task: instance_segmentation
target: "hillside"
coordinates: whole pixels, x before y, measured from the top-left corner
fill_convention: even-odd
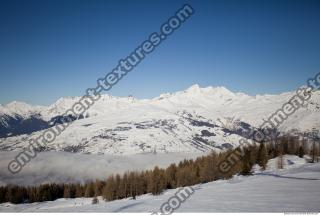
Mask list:
[[[132,97],[126,97],[122,98],[105,95],[92,107],[79,118],[74,121],[54,142],[40,149],[44,151],[59,151],[101,154],[132,154],[154,152],[206,152],[212,150],[224,150],[238,145],[241,138],[248,138],[248,131],[258,126],[271,114],[279,108],[293,96],[294,92],[283,93],[278,95],[262,95],[250,96],[243,93],[234,93],[223,87],[213,87],[201,88],[196,84],[183,91],[163,94],[156,98],[139,100]],[[28,140],[39,136],[43,130],[53,125],[72,104],[80,98],[74,97],[60,98],[56,103],[47,107],[39,106],[34,107],[20,102],[16,102],[0,107],[2,139],[0,137],[0,151],[20,150],[28,145]],[[312,128],[320,128],[320,94],[318,91],[313,93],[311,100],[304,106],[286,120],[280,127],[281,132],[293,132],[297,133],[310,132]]]

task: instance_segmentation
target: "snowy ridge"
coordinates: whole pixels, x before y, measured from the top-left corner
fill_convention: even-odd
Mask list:
[[[36,114],[44,110],[46,108],[42,106],[33,106],[23,102],[14,101],[4,106],[2,104],[0,107],[0,115],[5,115],[14,116],[18,115],[26,118],[27,117],[33,114]]]
[[[89,110],[84,113],[82,118],[74,121],[54,142],[46,146],[45,150],[76,152],[100,154],[130,154],[152,152],[205,152],[211,150],[220,150],[237,146],[241,138],[247,138],[247,130],[259,126],[269,116],[278,109],[293,96],[295,92],[289,92],[276,95],[262,95],[250,96],[243,93],[234,93],[223,87],[210,87],[202,88],[198,85],[194,85],[184,91],[162,94],[157,98],[140,100],[132,97],[116,97],[104,94]],[[1,129],[4,138],[0,138],[0,151],[20,150],[27,145],[30,138],[35,138],[41,134],[41,130],[49,128],[53,118],[60,116],[81,97],[65,97],[47,107],[35,107],[22,103],[16,102],[0,107]],[[320,129],[320,91],[313,93],[309,103],[291,116],[280,126],[281,131],[286,132],[294,131],[299,132],[309,131],[313,128]],[[16,117],[20,116],[17,121],[9,117]],[[27,132],[22,129],[31,128]]]

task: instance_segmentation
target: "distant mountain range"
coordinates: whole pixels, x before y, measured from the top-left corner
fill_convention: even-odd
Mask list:
[[[276,95],[262,95],[250,96],[243,93],[234,93],[223,87],[210,87],[202,88],[198,85],[194,85],[187,89],[174,93],[166,93],[152,99],[136,99],[132,97],[116,97],[108,95],[104,95],[87,111],[79,118],[74,117],[74,122],[52,143],[46,146],[43,150],[66,151],[73,152],[113,154],[128,154],[158,152],[183,152],[217,150],[238,146],[240,137],[249,138],[248,133],[250,129],[258,127],[263,121],[292,97],[295,92],[289,92]],[[4,151],[11,150],[20,150],[28,144],[28,139],[37,137],[42,132],[60,120],[63,113],[75,103],[81,97],[66,97],[61,99],[49,106],[33,106],[20,102],[13,102],[6,105],[0,105],[0,150]],[[320,91],[313,93],[309,103],[291,116],[280,126],[280,131],[297,133],[310,132],[312,128],[320,129]]]

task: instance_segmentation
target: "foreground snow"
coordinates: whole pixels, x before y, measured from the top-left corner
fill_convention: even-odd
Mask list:
[[[222,180],[194,186],[195,193],[181,205],[177,212],[307,212],[318,212],[320,209],[319,199],[320,187],[320,163],[314,164],[306,164],[304,160],[294,156],[286,156],[285,161],[285,169],[279,170],[275,169],[276,160],[270,160],[266,171],[262,172],[256,170],[254,175],[249,177],[237,176],[229,180]],[[49,202],[17,205],[6,203],[0,205],[0,211],[11,212],[150,212],[159,211],[160,206],[176,193],[177,189],[165,191],[162,195],[157,196],[153,196],[149,194],[137,197],[137,200],[127,199],[109,202],[104,202],[100,197],[100,204],[96,205],[91,204],[92,198],[64,199],[60,199],[53,202]]]

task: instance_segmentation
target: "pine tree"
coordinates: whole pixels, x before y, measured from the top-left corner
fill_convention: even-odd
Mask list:
[[[241,174],[246,175],[250,175],[251,173],[252,165],[250,161],[250,156],[251,158],[250,151],[247,149],[245,149],[244,154],[242,158],[242,170]]]
[[[281,148],[279,150],[279,155],[277,161],[277,168],[279,169],[283,169],[284,167],[284,161],[283,152]]]
[[[38,202],[40,201],[39,192],[39,187],[32,187],[30,188],[29,189],[29,201],[30,203],[34,202]],[[63,198],[63,191],[62,189],[62,195],[61,195]]]
[[[128,188],[128,174],[126,173],[125,172],[121,180],[120,181],[119,188],[120,186],[119,193],[118,191],[120,198],[124,198],[128,197],[129,193]],[[116,178],[117,178],[121,176],[116,176]]]
[[[139,174],[138,183],[139,181],[139,195],[146,194],[147,192],[148,182],[147,178],[149,177],[147,177],[147,173],[143,171]]]
[[[94,184],[94,196],[98,196],[102,195],[102,191],[104,186],[104,182],[99,180],[96,180]]]
[[[165,183],[163,182],[164,178],[162,174],[162,172],[160,168],[156,167],[154,170],[153,178],[155,179],[155,185],[153,194],[159,195],[162,191],[162,185],[163,187]]]
[[[148,182],[148,191],[155,195],[157,195],[161,193],[166,187],[166,182],[165,171],[157,166],[156,166],[152,172],[150,174]],[[182,164],[182,166],[184,165],[186,164]]]
[[[296,154],[297,150],[298,152],[297,148],[300,146],[298,146],[298,142],[297,138],[293,136],[289,136],[288,141],[288,146],[287,153],[285,150],[285,153],[293,155]]]
[[[130,192],[130,196],[134,197],[134,200],[136,195],[137,195],[137,180],[134,172],[130,172],[128,180],[130,181],[130,186],[129,188]]]
[[[41,200],[39,201],[52,201],[54,198],[53,193],[50,188],[50,185],[46,184],[42,184],[44,185],[40,185],[39,191],[40,197]],[[68,197],[71,198],[71,197],[72,196]]]
[[[116,199],[117,194],[116,185],[115,181],[114,176],[111,176],[107,179],[106,184],[103,190],[103,198],[108,201],[111,201]]]
[[[94,197],[95,195],[95,186],[93,182],[90,182],[90,183],[86,185],[85,193],[85,197]]]
[[[7,190],[5,198],[6,201],[10,202],[15,204],[26,203],[28,199],[27,192],[26,188],[14,185],[9,185],[7,188]]]
[[[289,149],[289,141],[290,137],[288,136],[283,136],[275,139],[277,143],[278,141],[279,143],[279,145],[283,148],[281,149],[283,154],[288,154],[290,150]]]
[[[257,161],[257,163],[264,171],[266,168],[268,160],[268,156],[266,147],[264,143],[261,143],[259,147]]]
[[[299,148],[298,156],[301,158],[303,158],[305,154],[304,146],[302,144]]]
[[[82,197],[84,197],[84,187],[82,185],[78,184],[76,186],[76,196],[77,198]]]
[[[259,149],[256,144],[255,142],[253,145],[251,145],[247,146],[247,147],[250,152],[250,165],[252,166],[257,163],[257,161],[259,154],[258,156],[259,152]]]
[[[312,163],[319,162],[319,147],[314,143],[316,142],[314,142],[310,151],[310,155],[312,159],[311,161]]]
[[[71,198],[71,196],[70,185],[65,185],[64,189],[64,193],[63,197],[66,198]]]
[[[176,180],[177,168],[175,164],[171,164],[166,170],[166,174],[165,172],[166,178],[166,185],[167,183],[166,187],[167,189],[171,189],[176,187]]]
[[[2,203],[7,202],[6,198],[7,188],[8,187],[0,187],[0,203]]]

